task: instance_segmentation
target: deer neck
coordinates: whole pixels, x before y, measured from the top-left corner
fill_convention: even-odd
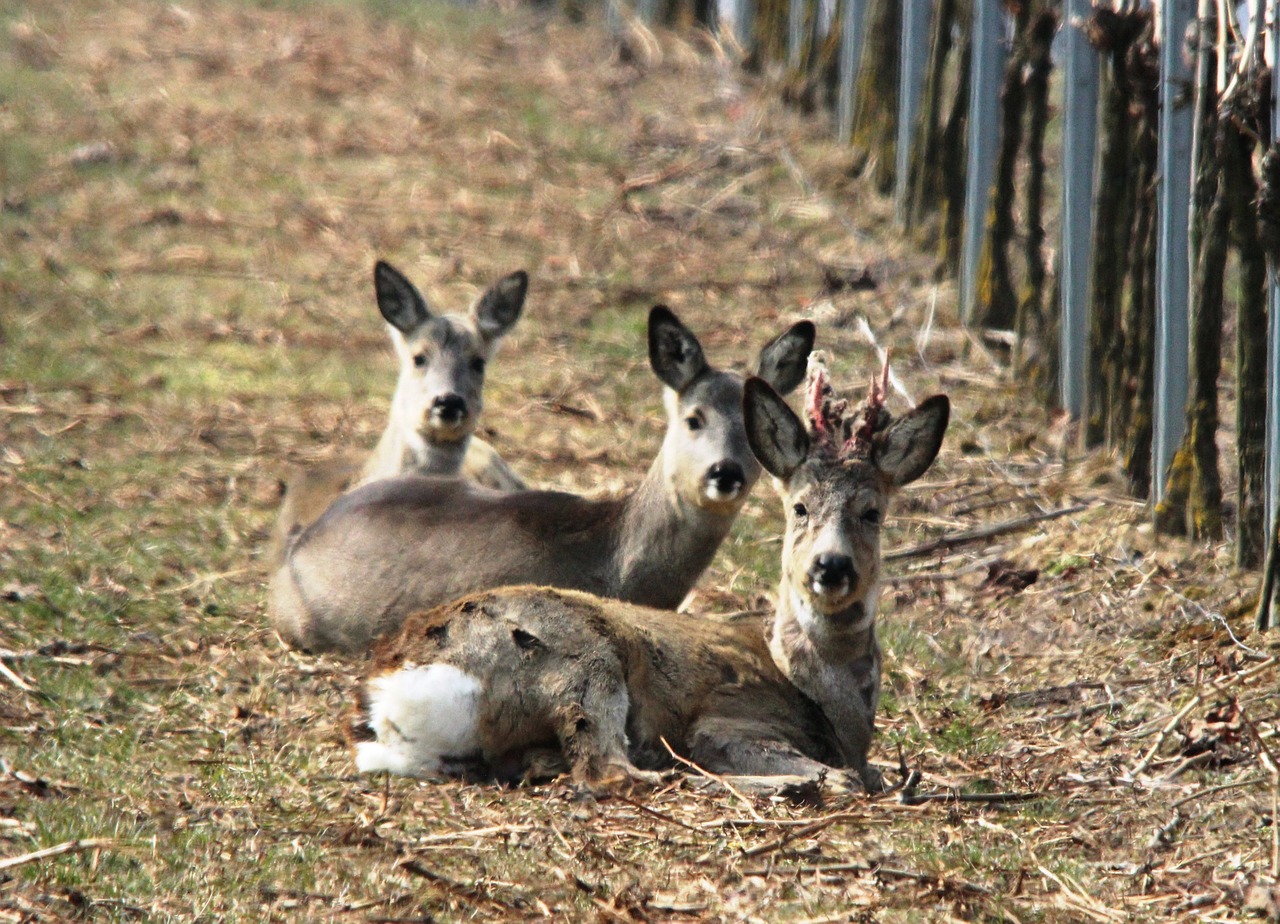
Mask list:
[[[430,442],[411,429],[396,425],[394,418],[384,432],[373,454],[366,463],[363,473],[363,481],[408,474],[452,476],[460,472],[471,439],[470,434],[455,442]]]
[[[624,598],[657,606],[676,606],[661,598],[678,591],[681,600],[708,565],[732,525],[737,510],[718,512],[701,507],[681,496],[664,473],[664,459],[660,453],[636,489],[622,501],[622,509],[618,518],[615,558],[619,576],[619,592]]]
[[[769,639],[770,652],[776,665],[791,682],[822,709],[831,724],[837,747],[848,766],[864,760],[879,699],[881,655],[875,628],[875,609],[878,603],[879,587],[873,587],[858,605],[860,609],[832,617],[818,615],[784,572],[776,612]],[[861,616],[854,629],[839,628],[842,616],[851,622]]]

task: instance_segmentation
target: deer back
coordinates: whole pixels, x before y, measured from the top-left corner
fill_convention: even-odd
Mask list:
[[[438,479],[404,478],[366,485],[340,500],[300,536],[273,580],[270,607],[273,623],[287,643],[314,650],[364,651],[377,636],[393,630],[410,611],[443,603],[465,593],[508,584],[531,583],[570,588],[654,606],[676,607],[709,563],[760,472],[746,440],[741,409],[742,377],[708,365],[696,338],[666,309],[658,306],[650,315],[650,356],[654,371],[667,387],[668,426],[662,449],[638,487],[625,497],[596,500],[562,492],[538,491],[504,494]],[[803,375],[803,359],[812,345],[813,325],[802,321],[764,347],[758,367],[774,375],[782,388],[794,387]]]
[[[291,541],[345,491],[372,480],[408,473],[445,476],[464,474],[475,482],[502,490],[522,490],[524,483],[490,445],[472,437],[483,405],[483,388],[487,363],[522,312],[528,280],[523,270],[503,277],[481,296],[467,315],[434,313],[417,288],[401,273],[387,262],[377,261],[374,272],[375,294],[398,360],[399,371],[386,426],[375,450],[363,460],[344,457],[294,469],[284,484],[281,508],[265,556],[269,569],[278,568]]]

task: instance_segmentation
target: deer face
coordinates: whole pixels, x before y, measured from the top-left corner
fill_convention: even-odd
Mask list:
[[[949,419],[949,402],[945,396],[933,396],[891,424],[882,410],[883,394],[868,400],[858,425],[840,419],[845,404],[839,404],[834,419],[826,415],[830,403],[814,399],[826,386],[825,369],[810,390],[809,428],[761,380],[749,380],[744,391],[744,411],[749,441],[762,466],[774,476],[785,507],[786,527],[782,565],[782,595],[804,631],[811,636],[863,631],[873,623],[880,582],[880,530],[891,494],[926,471],[938,452]]]
[[[808,460],[780,487],[786,518],[783,559],[783,582],[797,611],[836,628],[847,628],[855,632],[865,627],[873,615],[880,582],[880,529],[889,498],[889,483],[876,466],[860,461],[840,463],[818,458]]]
[[[718,513],[735,514],[760,474],[760,466],[750,448],[743,419],[743,378],[735,373],[717,370],[707,363],[698,340],[666,307],[656,306],[650,314],[649,339],[651,367],[667,387],[664,396],[668,422],[662,453],[665,484],[683,502]],[[757,370],[783,392],[793,390],[803,377],[804,362],[813,345],[814,327],[808,321],[798,323],[761,349]]]
[[[472,434],[482,409],[482,396],[486,366],[502,338],[519,318],[527,288],[527,275],[519,271],[501,279],[484,294],[468,316],[433,314],[416,288],[394,268],[381,261],[375,266],[375,285],[379,307],[386,322],[400,362],[400,373],[393,402],[392,415],[407,440],[424,444],[457,443]]]
[[[681,392],[667,389],[664,396],[668,419],[662,454],[667,484],[682,498],[700,507],[728,512],[736,512],[759,476],[761,469],[749,448],[740,410],[743,386],[741,377],[727,372],[709,371]]]

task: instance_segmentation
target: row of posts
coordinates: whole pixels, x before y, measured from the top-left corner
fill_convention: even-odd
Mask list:
[[[1184,46],[1188,26],[1194,21],[1196,0],[1163,0],[1161,14],[1159,160],[1156,339],[1153,438],[1154,500],[1159,501],[1166,485],[1164,476],[1183,437],[1188,391],[1188,357],[1193,110],[1185,91],[1194,77]],[[1087,43],[1082,27],[1092,12],[1093,0],[1066,0],[1059,52],[1064,78],[1061,245],[1061,392],[1064,408],[1078,419],[1086,406],[1086,360],[1099,89],[1098,53]],[[1010,40],[1010,22],[1001,0],[974,0],[969,136],[960,295],[961,319],[968,322],[976,305],[976,278],[999,143],[1001,87]],[[929,45],[933,0],[903,0],[896,161],[895,213],[900,223],[905,218],[909,156],[916,128]],[[1267,464],[1267,524],[1274,524],[1280,491],[1280,283],[1272,272],[1269,318]],[[837,137],[847,141],[852,130],[853,99],[868,0],[844,0],[839,5],[841,34],[857,37],[841,44],[836,126]],[[750,47],[754,0],[719,0],[717,14],[743,48]],[[787,43],[792,64],[799,62],[804,42],[806,2],[791,0]],[[1272,131],[1280,132],[1280,68],[1274,68]],[[1280,50],[1280,19],[1269,1],[1269,47]],[[658,0],[638,0],[637,14],[648,23],[658,16]],[[611,22],[618,22],[617,0],[609,0]]]

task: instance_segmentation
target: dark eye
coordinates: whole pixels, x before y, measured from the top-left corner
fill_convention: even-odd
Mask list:
[[[802,503],[796,503],[793,507],[793,513],[796,518],[806,518],[808,515],[808,508]]]
[[[881,512],[877,509],[874,508],[867,511],[862,515],[862,519],[867,523],[873,525],[879,525],[882,519]]]
[[[477,374],[483,374],[486,367],[486,360],[482,357],[476,357],[471,360],[470,367],[473,372]]]
[[[425,353],[419,353],[414,355],[413,360],[415,367],[421,368],[427,365],[427,357]]]
[[[686,423],[689,430],[695,432],[703,428],[703,423],[700,417],[695,415],[686,418]]]

